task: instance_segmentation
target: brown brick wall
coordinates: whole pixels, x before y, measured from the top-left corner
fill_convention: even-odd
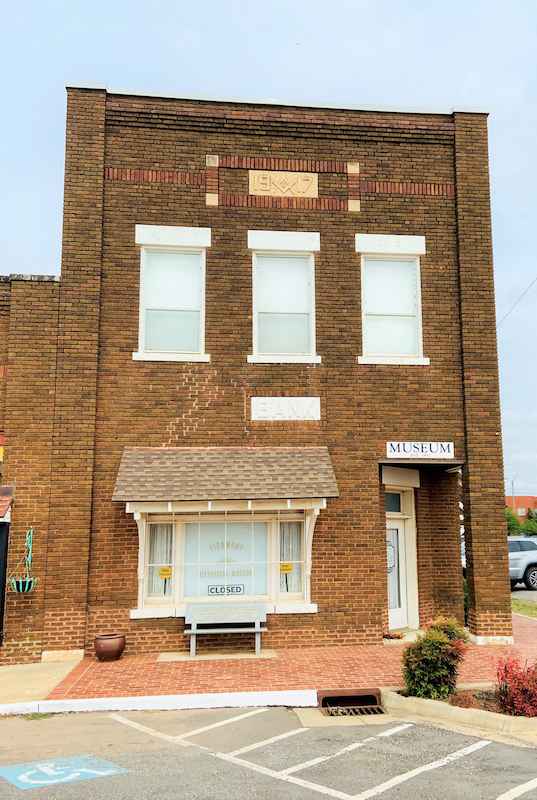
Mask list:
[[[473,193],[484,193],[483,117],[465,117],[461,125],[448,115],[411,115],[276,108],[112,96],[99,91],[69,91],[63,258],[59,310],[58,383],[53,438],[50,537],[43,630],[45,649],[90,647],[94,632],[119,627],[127,631],[129,652],[184,648],[181,620],[128,620],[128,610],[136,605],[138,536],[132,517],[110,500],[122,449],[130,445],[328,445],[341,492],[319,516],[313,546],[312,600],[319,604],[319,614],[271,617],[266,645],[378,642],[387,623],[385,522],[378,466],[388,440],[453,440],[458,457],[468,456],[474,503],[482,514],[479,487],[486,473],[486,491],[496,498],[500,484],[497,461],[498,439],[491,438],[495,423],[479,411],[479,403],[497,395],[497,366],[494,346],[471,357],[478,294],[474,295],[473,259],[478,256],[479,281],[490,282],[491,262],[480,253],[471,208]],[[212,355],[210,364],[132,361],[138,334],[139,253],[133,241],[136,223],[211,227],[213,245],[207,252],[206,350]],[[245,362],[251,347],[251,255],[247,248],[247,229],[321,231],[321,251],[315,255],[317,352],[323,357],[320,365],[255,365]],[[360,365],[355,360],[361,349],[360,260],[353,247],[356,232],[426,235],[428,254],[421,259],[424,345],[431,367]],[[206,205],[206,155],[220,155],[219,190],[230,180],[236,192],[247,192],[243,158],[302,160],[327,164],[320,189],[344,198],[348,187],[327,166],[359,161],[361,211]],[[439,611],[461,612],[456,479],[426,477],[417,495],[420,613],[423,622]],[[320,395],[323,415],[319,423],[253,423],[248,416],[251,395]],[[418,192],[408,186],[455,186],[456,177],[463,182],[463,207],[451,189]],[[486,290],[480,330],[491,326],[491,292]],[[494,604],[478,581],[478,607],[492,613]],[[481,463],[481,442],[494,454],[494,469]],[[465,345],[464,378],[471,394],[465,408],[460,352]],[[460,298],[470,335],[461,340]],[[502,547],[498,528],[487,551]],[[464,430],[478,428],[468,448]],[[479,211],[488,226],[488,206],[482,202]],[[442,578],[434,579],[438,561],[444,566]],[[214,172],[209,173],[211,190],[217,187]]]
[[[4,646],[0,648],[0,663],[39,659],[42,647],[43,610],[47,578],[46,573],[49,526],[49,499],[51,488],[51,456],[56,370],[56,355],[59,283],[53,281],[33,280],[12,280],[8,341],[8,375],[5,410],[6,456],[4,481],[16,485],[15,501],[9,535],[8,573],[16,572],[24,553],[25,532],[30,526],[34,527],[34,570],[40,581],[36,590],[28,595],[7,594],[5,634]]]
[[[8,343],[9,341],[9,308],[11,289],[9,280],[4,278],[0,277],[0,433],[3,433],[4,425],[5,389],[6,389],[7,373]],[[0,464],[0,477],[2,473],[2,468]]]

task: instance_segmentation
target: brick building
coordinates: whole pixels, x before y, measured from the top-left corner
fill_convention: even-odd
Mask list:
[[[537,509],[537,496],[527,496],[505,495],[505,506],[511,509],[515,515],[516,515],[520,522],[525,522],[528,518],[529,512]]]
[[[440,613],[462,615],[459,501],[464,501],[471,632],[480,642],[511,637],[501,450],[490,221],[486,115],[479,113],[401,113],[132,96],[95,89],[68,89],[62,279],[16,275],[0,279],[0,432],[5,436],[3,483],[14,488],[14,502],[1,523],[8,549],[8,576],[18,571],[27,528],[34,528],[33,572],[40,582],[30,594],[6,591],[0,663],[36,660],[45,652],[90,649],[95,633],[120,629],[127,634],[127,652],[178,650],[188,646],[182,632],[187,603],[263,601],[269,613],[264,644],[275,647],[378,642],[389,628],[416,628]],[[223,646],[218,636],[200,646]],[[228,644],[249,645],[236,636]]]

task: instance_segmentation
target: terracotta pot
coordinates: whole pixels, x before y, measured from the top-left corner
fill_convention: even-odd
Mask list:
[[[99,661],[109,661],[116,660],[120,658],[125,648],[126,640],[124,634],[114,633],[104,634],[96,636],[94,641],[95,655]]]

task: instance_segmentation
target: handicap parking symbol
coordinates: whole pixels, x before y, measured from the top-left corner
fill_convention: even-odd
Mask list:
[[[21,789],[41,788],[54,785],[64,784],[110,776],[127,772],[127,770],[110,762],[90,756],[80,756],[70,758],[54,759],[4,766],[0,766],[0,777]]]

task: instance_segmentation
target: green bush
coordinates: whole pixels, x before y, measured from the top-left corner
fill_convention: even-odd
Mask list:
[[[403,656],[403,672],[407,694],[415,697],[446,700],[455,692],[459,665],[464,655],[466,634],[455,620],[440,619],[434,622],[423,636],[419,637],[417,641],[407,647]]]
[[[529,518],[523,522],[521,526],[520,532],[528,536],[537,536],[537,521]]]
[[[504,511],[505,518],[507,522],[508,534],[511,535],[516,535],[520,533],[521,526],[519,521],[516,515],[510,507],[506,507]]]

